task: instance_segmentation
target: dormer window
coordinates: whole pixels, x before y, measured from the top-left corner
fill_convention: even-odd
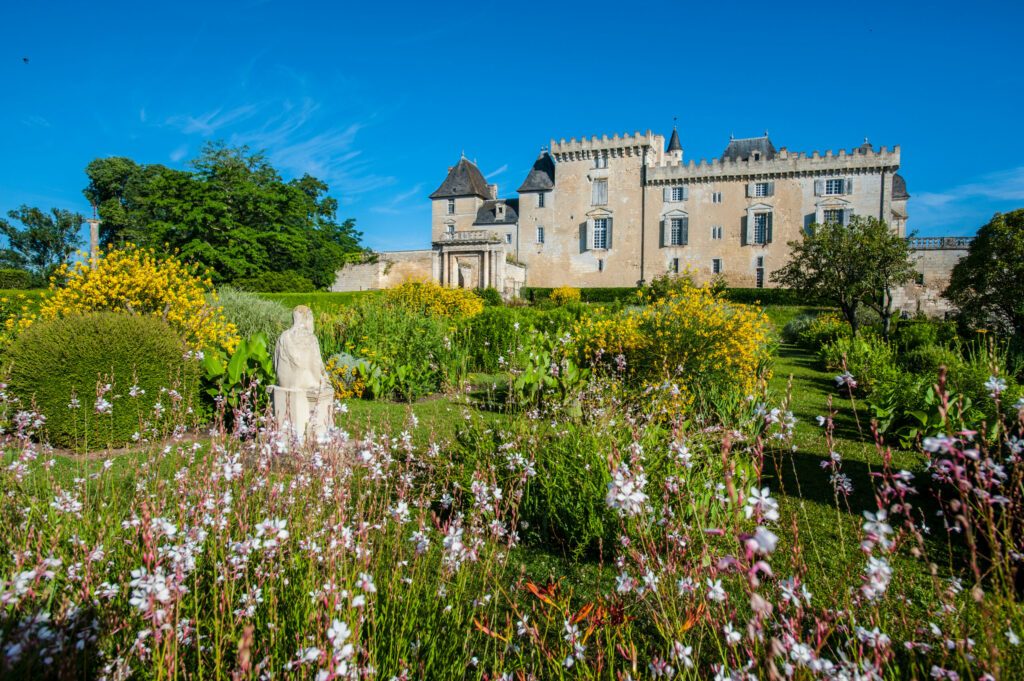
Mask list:
[[[447,215],[451,215],[455,214],[455,199],[450,197],[447,201]]]
[[[761,156],[760,152],[754,152],[753,155],[753,161],[757,161],[761,160]]]
[[[505,203],[498,203],[495,207],[495,211],[496,219],[503,220],[505,216]]]

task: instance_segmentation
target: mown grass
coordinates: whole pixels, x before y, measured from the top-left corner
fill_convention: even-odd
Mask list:
[[[341,292],[329,292],[319,291],[304,293],[261,293],[255,294],[262,298],[279,302],[290,308],[300,305],[307,305],[315,313],[334,312],[343,307],[351,305],[361,298],[378,295],[379,291]]]

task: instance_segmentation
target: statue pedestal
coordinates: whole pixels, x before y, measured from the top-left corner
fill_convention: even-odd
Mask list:
[[[312,437],[315,442],[325,435],[333,424],[333,407],[334,393],[331,387],[309,389],[287,388],[274,385],[272,389],[275,419],[280,427],[288,423],[292,432],[301,444],[308,437]]]

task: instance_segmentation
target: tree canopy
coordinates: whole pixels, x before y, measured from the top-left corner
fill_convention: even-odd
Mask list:
[[[85,218],[81,215],[67,210],[54,208],[48,213],[38,208],[24,205],[18,209],[9,211],[8,217],[21,223],[20,227],[0,218],[0,233],[8,239],[8,247],[0,251],[0,266],[27,270],[40,279],[46,279],[58,265],[67,262],[81,242],[79,232]]]
[[[856,335],[858,328],[857,313],[862,305],[875,309],[881,315],[887,334],[892,313],[892,289],[911,280],[915,274],[907,240],[890,230],[885,222],[872,217],[853,216],[847,225],[836,223],[814,224],[801,241],[788,242],[791,252],[789,263],[772,274],[772,281],[836,303]]]
[[[83,194],[99,209],[101,245],[121,245],[128,242],[147,247],[177,249],[183,257],[206,265],[216,283],[252,280],[270,272],[303,276],[320,289],[333,282],[335,272],[353,254],[363,251],[353,218],[337,222],[337,201],[328,195],[328,185],[308,174],[286,182],[262,153],[251,152],[247,147],[229,147],[220,142],[208,144],[187,170],[175,170],[158,164],[144,165],[123,157],[96,159],[85,168],[90,181]]]
[[[1019,335],[1024,334],[1024,208],[1006,213],[997,213],[987,224],[980,228],[965,257],[956,264],[952,271],[949,286],[943,294],[960,309],[961,319],[975,326],[1013,333]]]

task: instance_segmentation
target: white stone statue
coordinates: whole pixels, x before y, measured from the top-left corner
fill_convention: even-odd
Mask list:
[[[278,385],[272,387],[275,417],[280,427],[289,427],[300,443],[309,437],[319,440],[333,424],[333,388],[323,362],[318,341],[314,333],[313,314],[307,306],[301,305],[293,310],[293,326],[280,335],[274,351],[274,363]]]

